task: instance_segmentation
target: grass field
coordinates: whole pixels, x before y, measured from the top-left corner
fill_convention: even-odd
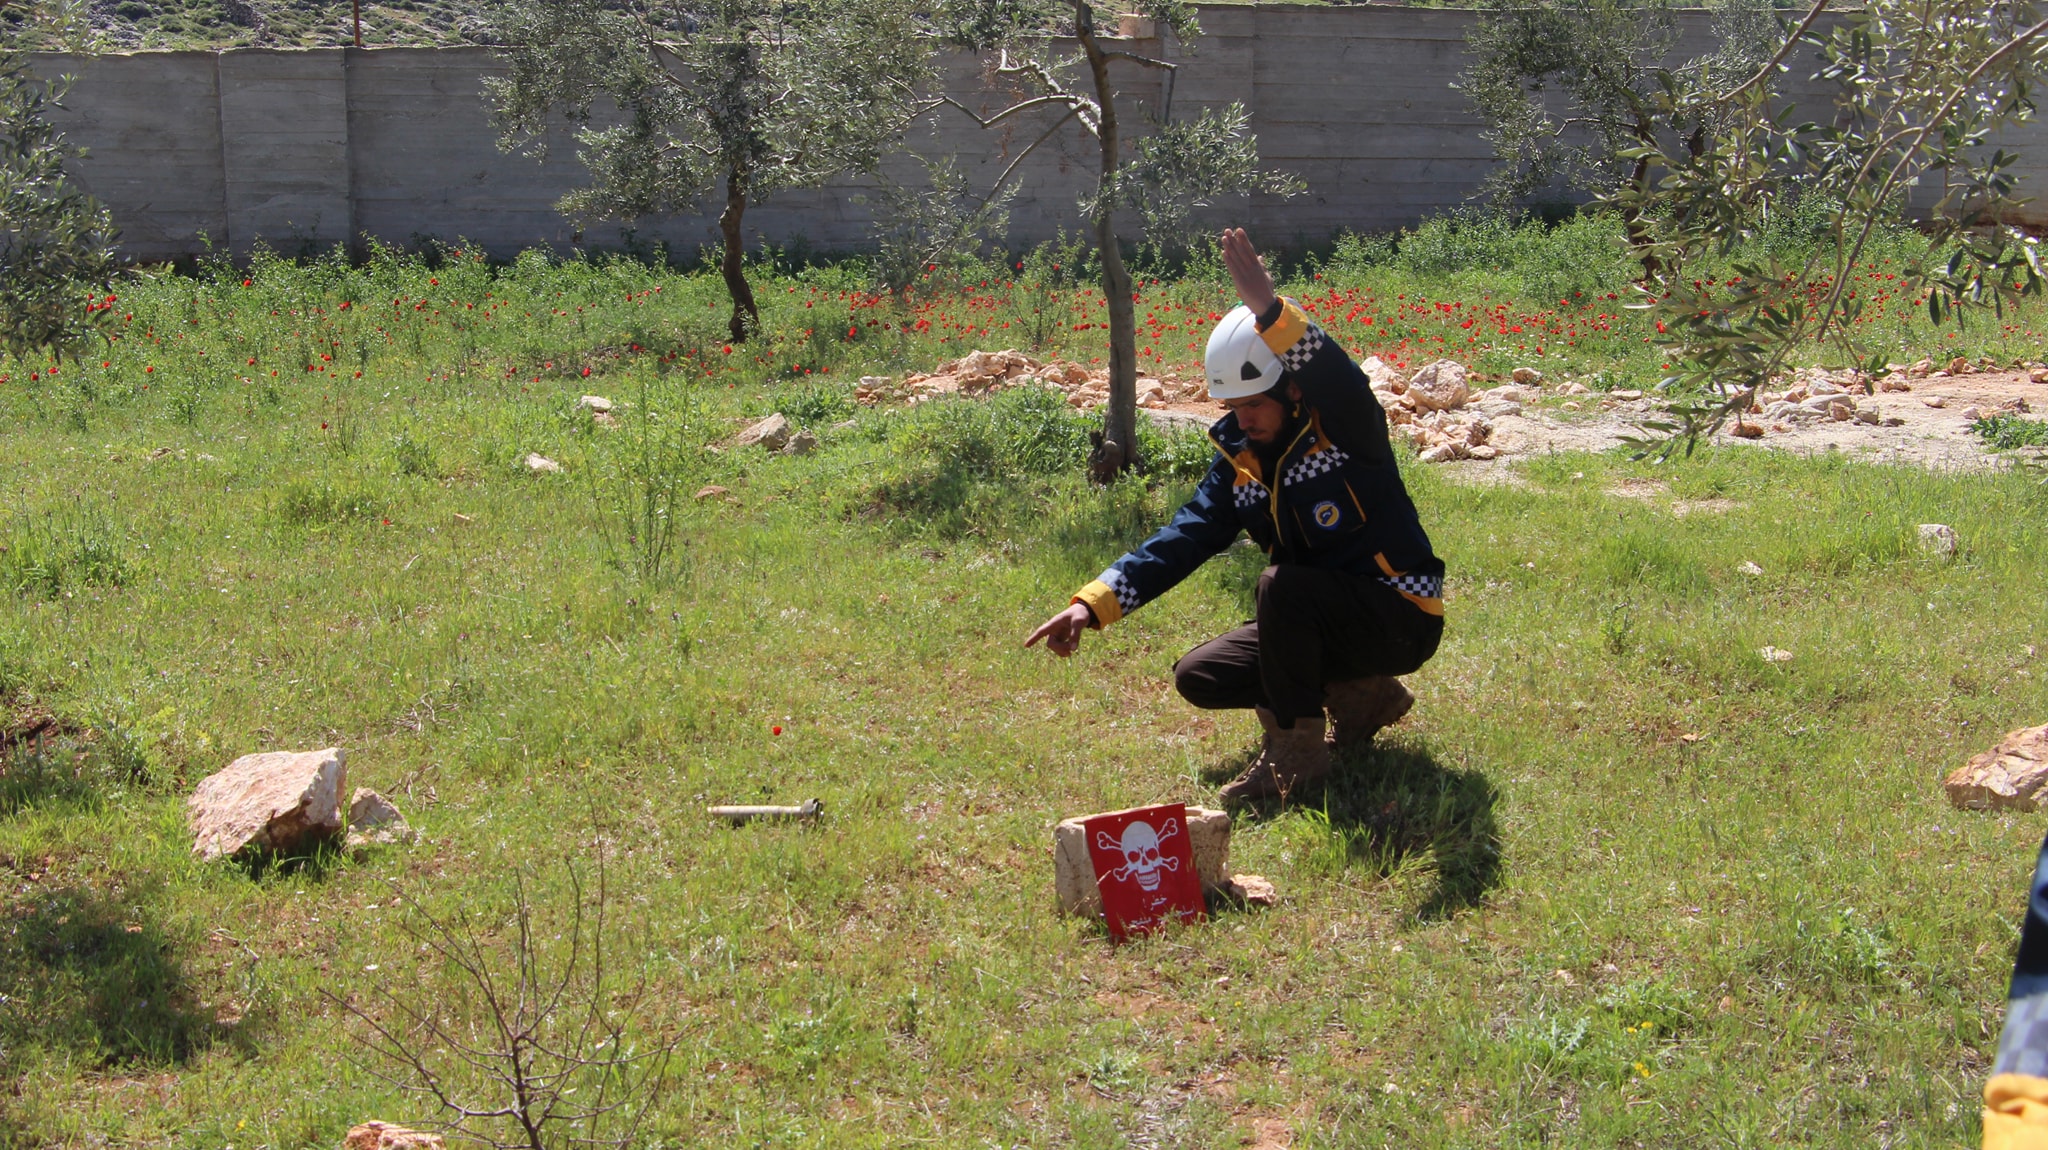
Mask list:
[[[1323,792],[1239,818],[1232,867],[1272,878],[1283,902],[1119,948],[1053,907],[1049,845],[1057,818],[1148,801],[1207,803],[1256,746],[1250,716],[1193,712],[1170,689],[1172,659],[1245,615],[1259,556],[1236,549],[1062,663],[1019,647],[1024,634],[1175,504],[1202,455],[1185,437],[1152,442],[1153,472],[1100,491],[1078,481],[1086,425],[1034,392],[900,410],[855,408],[853,381],[996,345],[1099,354],[1093,296],[1050,256],[933,285],[907,303],[867,294],[854,267],[762,269],[769,336],[727,351],[715,278],[619,264],[381,257],[362,268],[277,263],[134,281],[113,302],[119,340],[84,364],[0,364],[0,686],[14,712],[50,711],[71,731],[44,756],[16,752],[0,779],[0,1144],[332,1147],[352,1121],[434,1122],[330,994],[389,1020],[397,999],[483,1022],[455,973],[421,945],[422,915],[471,914],[503,960],[515,875],[526,875],[544,953],[570,930],[570,868],[606,867],[611,1001],[636,1050],[676,1042],[643,1144],[776,1146],[1954,1146],[1972,1143],[2040,820],[1951,810],[1939,778],[2011,728],[2043,721],[2044,490],[2034,474],[1946,475],[1730,450],[1659,468],[1606,456],[1547,456],[1483,487],[1417,464],[1404,470],[1450,576],[1446,645],[1418,676],[1415,713]],[[424,837],[418,844],[250,867],[193,863],[181,803],[195,781],[251,750],[344,745],[352,783],[391,794]],[[1526,295],[1518,284],[1445,280],[1356,250],[1295,277],[1350,347],[1379,354],[1473,336],[1460,316]],[[1156,358],[1184,362],[1223,289],[1196,277],[1142,288]],[[1642,386],[1656,350],[1603,300],[1575,369]],[[821,450],[797,459],[707,447],[773,409],[819,431]],[[1950,339],[1899,320],[1899,350],[2039,356],[2026,324]],[[829,813],[818,827],[713,825],[703,804],[818,798]],[[1953,563],[1919,553],[1916,525],[1939,520],[1963,540]],[[1379,336],[1405,292],[1450,318]],[[1509,322],[1481,329],[1469,356],[1518,357]],[[574,410],[586,392],[620,403],[615,429]],[[528,451],[561,461],[562,474],[528,474]],[[470,1085],[453,1052],[421,1055]]]

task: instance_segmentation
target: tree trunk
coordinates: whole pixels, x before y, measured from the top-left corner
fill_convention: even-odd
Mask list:
[[[1077,36],[1089,62],[1100,112],[1098,136],[1100,155],[1095,240],[1101,265],[1101,282],[1110,316],[1109,398],[1104,410],[1104,427],[1090,463],[1091,475],[1097,483],[1107,483],[1136,464],[1135,322],[1130,277],[1123,263],[1107,197],[1119,162],[1119,135],[1107,57],[1094,35],[1091,6],[1084,0],[1075,0]]]
[[[1631,250],[1643,267],[1642,284],[1653,284],[1664,270],[1662,261],[1651,250],[1653,234],[1639,207],[1635,206],[1639,199],[1623,208],[1624,231]],[[1648,156],[1641,156],[1635,161],[1628,179],[1640,196],[1649,193],[1650,160]],[[1634,129],[1635,135],[1646,147],[1655,145],[1654,125],[1639,113]]]
[[[726,203],[719,220],[724,245],[721,272],[733,305],[729,329],[732,343],[743,343],[750,332],[758,328],[760,323],[757,304],[743,270],[742,219],[746,208],[747,188],[745,177],[740,172],[728,171]]]

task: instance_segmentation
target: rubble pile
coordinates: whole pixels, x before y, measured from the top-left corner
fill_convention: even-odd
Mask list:
[[[1792,425],[1825,421],[1854,422],[1884,426],[1902,426],[1906,421],[1900,416],[1884,416],[1876,405],[1862,402],[1860,398],[1880,393],[1914,391],[1915,383],[1954,378],[1998,367],[1990,358],[1974,362],[1958,355],[1942,366],[1927,358],[1911,364],[1888,364],[1886,373],[1876,378],[1854,369],[1832,371],[1818,367],[1805,368],[1778,379],[1754,398],[1747,414],[1758,416],[1775,431],[1789,430]],[[1946,406],[1943,397],[1930,395],[1925,401],[1930,408]],[[2029,410],[2024,400],[2011,404],[2012,410]],[[1762,427],[1748,431],[1749,438],[1762,433]]]
[[[1090,411],[1108,401],[1108,370],[1061,361],[1039,361],[1014,348],[997,351],[977,351],[939,366],[931,373],[912,373],[899,382],[880,376],[863,377],[854,395],[857,402],[867,407],[884,402],[922,403],[947,394],[981,395],[1015,386],[1040,386],[1059,392],[1076,408]],[[1140,376],[1136,382],[1138,407],[1159,410],[1174,402],[1199,402],[1207,397],[1203,380],[1173,380]]]
[[[1490,441],[1494,418],[1522,413],[1522,404],[1541,388],[1540,372],[1517,372],[1526,381],[1473,392],[1466,369],[1454,360],[1440,360],[1425,366],[1407,378],[1375,356],[1362,365],[1388,418],[1390,435],[1411,442],[1423,462],[1443,462],[1461,459],[1491,460],[1501,453]]]

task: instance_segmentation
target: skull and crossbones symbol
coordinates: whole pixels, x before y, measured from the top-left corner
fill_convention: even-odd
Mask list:
[[[1141,889],[1149,892],[1159,889],[1162,870],[1178,872],[1179,858],[1164,856],[1159,847],[1160,842],[1181,833],[1177,819],[1168,818],[1159,831],[1143,820],[1130,822],[1123,831],[1120,841],[1111,837],[1107,832],[1097,831],[1099,849],[1121,853],[1126,865],[1116,868],[1110,875],[1118,882],[1136,880]]]

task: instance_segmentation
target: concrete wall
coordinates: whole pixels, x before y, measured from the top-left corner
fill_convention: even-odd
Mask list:
[[[80,182],[112,208],[130,254],[145,259],[191,255],[210,243],[242,254],[259,240],[285,251],[372,236],[395,243],[462,236],[504,256],[528,246],[618,245],[618,225],[594,225],[585,235],[552,206],[585,178],[569,139],[559,140],[546,161],[499,152],[480,85],[500,67],[488,49],[336,49],[39,58],[42,71],[77,75],[62,126],[91,152],[78,166]],[[1468,201],[1494,161],[1465,98],[1449,85],[1464,65],[1467,10],[1271,5],[1202,7],[1200,42],[1134,41],[1130,47],[1177,63],[1174,75],[1129,65],[1120,70],[1124,122],[1136,129],[1149,117],[1184,118],[1237,101],[1248,107],[1265,163],[1303,177],[1308,194],[1221,207],[1271,242],[1318,242],[1341,230],[1388,231]],[[1084,227],[1075,203],[1092,181],[1095,142],[1071,125],[1026,160],[1007,239],[1018,246]],[[748,234],[758,241],[845,249],[867,242],[870,215],[853,180],[820,189],[781,194],[748,213]],[[987,132],[956,111],[941,108],[912,130],[907,145],[926,156],[952,155],[984,187],[1051,122],[1024,118]],[[690,249],[715,238],[714,212],[640,221],[636,235]],[[2048,129],[2027,125],[2003,142],[2022,150],[2022,176],[2037,186],[2048,168]],[[948,61],[947,90],[990,111],[1003,103],[984,89],[975,60]],[[1688,55],[1708,47],[1704,18],[1688,16],[1681,51]],[[1794,82],[1791,97],[1818,119],[1825,94]],[[884,170],[908,179],[917,166],[899,155]]]

